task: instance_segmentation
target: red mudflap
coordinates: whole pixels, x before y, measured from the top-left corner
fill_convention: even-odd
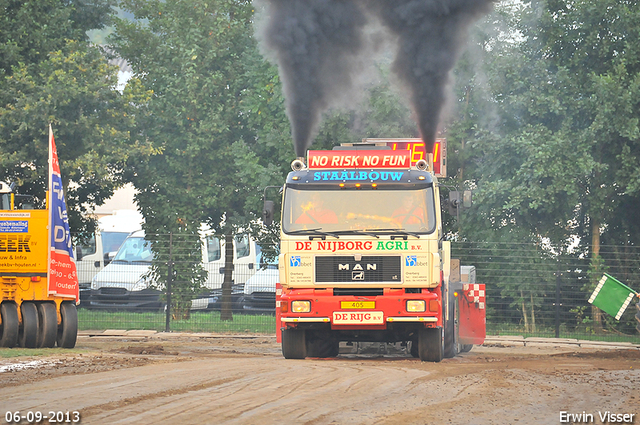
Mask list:
[[[485,284],[464,284],[462,294],[458,297],[459,301],[459,342],[462,344],[471,344],[478,345],[483,344],[486,336],[486,309]]]

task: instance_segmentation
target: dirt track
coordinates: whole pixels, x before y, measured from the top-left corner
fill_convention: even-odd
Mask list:
[[[273,337],[233,338],[154,335],[149,337],[80,337],[76,349],[71,351],[51,350],[48,355],[26,358],[0,358],[0,423],[5,423],[5,412],[79,411],[82,424],[140,423],[144,424],[392,424],[559,424],[561,412],[593,414],[593,423],[602,423],[598,413],[633,414],[633,423],[640,424],[640,350],[636,347],[606,349],[531,343],[527,347],[492,343],[438,364],[424,363],[412,358],[399,347],[342,347],[340,357],[331,359],[284,360]],[[15,364],[35,361],[45,362],[17,370]]]

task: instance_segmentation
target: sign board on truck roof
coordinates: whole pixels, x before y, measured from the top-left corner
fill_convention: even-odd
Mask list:
[[[309,169],[336,169],[359,168],[395,168],[406,169],[410,168],[411,163],[408,151],[400,151],[378,150],[375,151],[349,150],[321,151],[309,150],[307,162]]]
[[[388,139],[368,138],[363,140],[363,143],[367,143],[379,145],[383,144],[390,147],[394,151],[399,151],[406,150],[410,153],[411,166],[415,165],[421,159],[428,161],[428,154],[425,148],[425,144],[423,140],[419,138],[400,138]],[[438,177],[446,177],[446,138],[437,138],[434,145],[433,156],[433,167],[434,174]]]

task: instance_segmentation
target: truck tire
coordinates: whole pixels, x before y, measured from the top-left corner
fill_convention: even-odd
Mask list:
[[[36,344],[37,348],[52,348],[56,345],[57,331],[57,315],[55,303],[45,302],[37,305],[39,322],[37,342]]]
[[[448,310],[449,308],[449,320],[446,321],[444,325],[444,357],[449,358],[453,358],[457,353],[457,348],[455,320],[455,313],[456,315],[455,304],[456,298],[449,294]]]
[[[411,346],[410,347],[410,352],[411,356],[415,358],[419,358],[418,343],[417,339],[415,339],[410,341]]]
[[[0,346],[10,348],[16,346],[18,342],[19,328],[19,322],[16,304],[12,302],[3,302],[0,306],[0,312],[2,320],[2,324],[0,326]]]
[[[287,359],[304,359],[306,356],[306,336],[304,330],[294,329],[284,329],[282,332],[282,350],[283,356]]]
[[[322,358],[337,357],[339,353],[339,341],[332,338],[328,338],[326,339],[322,339],[308,340],[307,338],[306,345],[306,355],[309,357],[317,357]]]
[[[461,351],[464,352],[469,352],[473,348],[473,344],[462,344],[461,347]]]
[[[422,361],[439,362],[444,358],[444,350],[442,338],[442,330],[441,326],[436,328],[426,328],[420,329],[418,336],[418,350],[419,356]]]
[[[27,348],[36,348],[38,331],[38,313],[36,305],[31,302],[22,302],[21,307],[22,323],[19,329],[19,335],[18,340],[20,347]]]
[[[78,323],[76,306],[71,302],[62,302],[60,305],[60,311],[62,322],[58,328],[57,337],[57,345],[61,348],[74,348],[77,339]]]

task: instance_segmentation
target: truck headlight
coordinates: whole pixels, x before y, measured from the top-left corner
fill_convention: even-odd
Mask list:
[[[407,300],[406,303],[406,311],[409,312],[425,312],[426,310],[426,304],[424,300]]]
[[[297,313],[306,313],[310,312],[311,308],[310,307],[310,301],[292,301],[291,306],[292,312]]]
[[[141,279],[132,287],[131,291],[140,291],[146,289],[148,286],[147,282],[143,279]]]

